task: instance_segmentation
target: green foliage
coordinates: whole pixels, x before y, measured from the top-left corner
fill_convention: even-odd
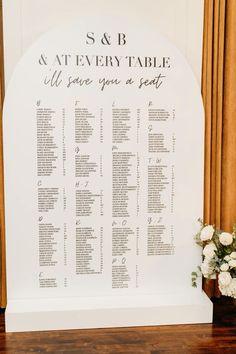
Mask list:
[[[191,274],[192,278],[191,277],[192,283],[192,287],[196,288],[197,286],[197,278],[201,276],[201,272],[200,274],[196,271],[197,272],[193,271]],[[200,267],[199,268],[200,270]]]

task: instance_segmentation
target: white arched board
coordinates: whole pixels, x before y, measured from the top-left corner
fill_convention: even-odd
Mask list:
[[[197,218],[202,215],[203,195],[203,108],[198,85],[187,63],[178,50],[151,28],[147,29],[115,19],[88,18],[78,20],[77,24],[51,31],[34,44],[18,64],[8,89],[4,111],[4,144],[6,211],[8,305],[6,318],[8,330],[21,330],[98,327],[211,321],[211,304],[204,298],[200,289],[191,289],[191,273],[202,260],[193,240]]]

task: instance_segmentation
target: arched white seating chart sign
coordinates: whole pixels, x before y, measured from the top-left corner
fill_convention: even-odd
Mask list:
[[[38,40],[19,62],[8,88],[4,111],[4,132],[8,303],[6,315],[7,330],[11,331],[182,323],[211,322],[212,306],[201,290],[201,285],[196,289],[191,289],[191,273],[201,262],[200,254],[193,240],[197,219],[202,215],[203,195],[203,155],[204,117],[199,87],[187,63],[177,49],[153,30],[114,19],[88,18],[69,26],[51,31]]]

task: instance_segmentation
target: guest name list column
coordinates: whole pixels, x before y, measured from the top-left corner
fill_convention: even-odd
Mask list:
[[[149,258],[156,258],[166,256],[173,256],[175,251],[174,238],[174,223],[173,216],[175,205],[175,150],[176,146],[175,129],[176,112],[174,108],[159,106],[153,102],[145,100],[142,104],[118,105],[112,109],[112,230],[112,289],[133,288],[142,288],[147,276],[147,268],[145,264],[149,264]]]
[[[106,156],[103,151],[104,140],[103,129],[103,108],[91,106],[88,102],[79,101],[75,103],[74,115],[75,119],[75,208],[76,226],[75,230],[76,246],[76,276],[101,276],[103,273],[103,248],[104,226],[104,197],[103,160]]]
[[[64,217],[64,213],[66,209],[66,201],[65,180],[66,174],[65,165],[66,157],[65,134],[65,108],[56,105],[52,105],[52,102],[46,102],[39,100],[36,103],[37,141],[37,184],[38,206],[38,237],[39,287],[43,289],[61,287],[63,283],[63,274],[61,270],[64,262],[66,265],[66,249],[63,256],[63,249],[66,248],[67,230],[67,222]],[[64,283],[66,286],[66,278],[64,278]]]

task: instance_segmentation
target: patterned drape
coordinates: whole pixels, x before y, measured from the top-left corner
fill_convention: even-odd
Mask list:
[[[233,224],[236,223],[236,0],[205,0],[204,21],[203,59],[202,76],[202,92],[205,109],[205,173],[204,206],[204,222],[217,225],[215,226],[231,233]],[[206,281],[204,287],[209,296],[218,296],[217,285],[212,281]]]
[[[3,29],[2,22],[2,1],[0,1],[0,307],[5,307],[6,303],[6,274],[5,263],[6,265],[5,258],[5,229],[4,224],[5,226],[4,219],[4,190],[3,169],[3,161],[2,128],[2,110],[4,95],[4,72],[3,49],[3,34],[2,27]]]

